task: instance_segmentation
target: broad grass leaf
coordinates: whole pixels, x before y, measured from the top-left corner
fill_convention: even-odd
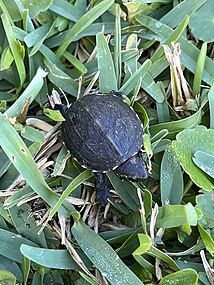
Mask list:
[[[193,204],[189,203],[185,205],[169,205],[162,207],[159,208],[159,211],[157,219],[156,226],[159,228],[171,228],[180,226],[186,223],[190,226],[195,226],[197,225],[198,217],[196,210],[192,205]]]
[[[182,36],[178,39],[181,45],[181,57],[183,65],[188,69],[194,73],[196,69],[197,60],[200,52],[198,48],[196,47],[189,41]],[[173,31],[171,28],[161,22],[156,20],[152,18],[142,14],[135,19],[141,24],[149,29],[156,34],[160,36],[161,40],[161,43],[166,41],[172,33]],[[211,85],[213,77],[213,74],[214,64],[208,56],[206,56],[205,66],[203,71],[202,78],[203,81]],[[162,61],[158,61],[158,63],[153,70],[155,74],[160,73],[160,70],[164,70],[168,65],[164,59],[160,60]],[[154,70],[157,69],[156,71]],[[154,75],[152,76],[155,77]]]
[[[59,110],[55,110],[48,108],[44,108],[43,113],[44,111],[44,114],[52,120],[57,122],[61,122],[66,120],[65,119],[62,115]]]
[[[49,219],[51,219],[54,215],[60,208],[66,199],[72,192],[73,191],[83,182],[93,176],[91,170],[85,170],[72,180],[71,182],[62,194],[61,196],[57,202],[53,207],[51,210],[49,215]],[[73,210],[75,213],[75,208]]]
[[[166,14],[161,18],[161,22],[167,25],[171,28],[173,28],[177,26],[183,19],[186,15],[191,15],[195,13],[207,0],[194,0],[194,6],[192,0],[185,0],[174,6],[174,8],[172,9]]]
[[[20,234],[16,234],[12,232],[6,230],[0,229],[0,254],[14,261],[21,263],[22,261],[22,255],[20,251],[20,248],[21,244],[27,244],[31,246],[36,246],[36,244],[27,239],[20,236]]]
[[[6,0],[8,1],[0,0],[0,13],[2,13],[6,14],[9,19],[12,25],[13,22],[20,21],[22,18],[20,11],[17,8],[16,1],[12,0]]]
[[[138,260],[136,257],[146,254],[162,260],[169,265],[172,269],[176,270],[180,269],[178,267],[172,258],[165,253],[158,249],[154,246],[152,245],[152,241],[150,237],[148,235],[139,233],[141,234],[138,234],[138,238],[140,243],[139,247],[133,252],[133,256]]]
[[[46,182],[44,178],[40,172],[30,152],[19,135],[10,123],[6,119],[0,112],[0,130],[1,134],[0,139],[0,145],[18,171],[25,179],[34,191],[44,200],[50,205],[54,206],[57,201],[57,196],[51,189]],[[65,211],[62,212],[65,214]]]
[[[72,5],[72,4],[65,1],[57,0],[53,0],[51,6],[48,8],[52,11],[61,16],[74,22],[77,22],[82,15],[83,17],[83,15],[85,11],[76,6],[78,5]]]
[[[20,81],[20,85],[23,85],[24,82],[26,77],[26,72],[24,63],[23,58],[22,51],[20,50],[20,46],[18,42],[15,37],[12,27],[8,18],[5,13],[1,16],[1,18],[6,35],[9,45],[11,52],[14,58],[17,70],[19,75]]]
[[[194,163],[201,169],[211,177],[214,178],[214,155],[211,155],[201,151],[196,151],[193,158]]]
[[[31,81],[27,87],[20,96],[13,104],[13,105],[8,108],[5,113],[7,116],[12,117],[16,117],[19,115],[23,108],[27,100],[30,103],[34,100],[39,93],[44,83],[44,77],[48,74],[41,68],[39,68],[36,73],[34,77]]]
[[[209,251],[211,255],[214,255],[214,240],[211,235],[210,232],[211,231],[205,230],[199,223],[198,228],[199,232],[202,239],[205,245],[207,250]]]
[[[176,134],[182,130],[195,127],[196,126],[201,122],[202,115],[202,111],[200,108],[196,113],[186,118],[175,121],[167,122],[159,124],[152,125],[150,128],[151,134],[154,135],[158,132],[163,130],[164,129],[168,130],[169,131],[169,135],[167,137],[174,138]]]
[[[79,270],[80,268],[77,264],[73,259],[67,250],[60,250],[52,249],[40,248],[23,244],[22,244],[20,248],[21,253],[26,257],[32,261],[45,267],[56,269],[68,269]],[[82,256],[87,265],[87,266],[92,267],[92,266],[91,262],[85,257],[82,253]]]
[[[210,113],[210,128],[213,129],[214,129],[214,85],[213,83],[209,91],[208,96],[209,103]]]
[[[34,242],[34,243],[43,247],[47,247],[47,245],[45,237],[44,232],[41,232],[38,236],[38,233],[41,228],[41,226],[37,226],[35,218],[32,216],[28,217],[31,210],[30,206],[28,204],[24,204],[18,207],[16,205],[8,210],[10,215],[13,222],[13,224],[18,233],[23,236]]]
[[[192,14],[189,25],[191,29],[191,31],[195,37],[205,42],[213,42],[214,40],[214,24],[213,17],[214,5],[214,1],[212,0],[207,0],[199,9]]]
[[[128,95],[135,87],[140,78],[143,78],[145,74],[146,75],[148,71],[151,66],[151,62],[148,58],[130,77],[123,85],[119,90],[121,92],[126,95]]]
[[[174,273],[170,274],[166,276],[161,280],[159,284],[162,285],[188,285],[186,284],[197,285],[198,283],[198,275],[196,271],[194,269],[188,268],[189,269],[184,269]]]
[[[26,126],[22,129],[21,133],[22,137],[23,137],[32,142],[42,142],[40,143],[44,142],[45,138],[43,133],[35,128],[34,128],[30,126]]]
[[[202,44],[200,52],[198,58],[195,72],[193,86],[193,94],[196,95],[200,94],[201,90],[201,86],[202,76],[204,68],[205,61],[206,59],[207,48],[207,44],[206,42]]]
[[[204,126],[199,126],[193,129],[188,129],[181,132],[176,136],[176,140],[172,142],[172,147],[181,165],[186,173],[188,173],[194,183],[204,190],[210,191],[214,188],[213,179],[206,174],[193,162],[193,156],[196,151],[201,151],[214,156],[214,129],[208,129]]]
[[[30,10],[29,11],[30,17],[32,18],[36,17],[39,13],[46,11],[52,3],[53,0],[22,0],[22,2],[25,8]]]
[[[9,69],[11,65],[14,60],[14,58],[9,47],[8,47],[4,49],[1,56],[0,69],[1,71],[7,69]]]
[[[104,0],[95,6],[79,19],[70,30],[62,44],[57,50],[57,56],[61,57],[62,55],[66,50],[69,45],[74,39],[75,35],[76,36],[89,26],[91,24],[105,12],[114,2],[114,0]]]
[[[11,272],[4,270],[0,270],[0,284],[3,285],[15,285],[16,283],[16,278]]]
[[[212,254],[214,254],[214,205],[213,200],[214,202],[214,196],[213,192],[205,192],[202,194],[197,196],[196,199],[197,207],[202,211],[203,215],[198,222],[198,227],[200,235],[208,251]]]
[[[163,158],[161,164],[160,189],[161,187],[161,197],[162,205],[166,205],[169,204],[173,205],[180,204],[182,199],[183,193],[183,176],[180,165],[177,159],[173,154],[170,147],[164,152]]]
[[[45,64],[49,71],[48,76],[49,79],[53,84],[62,89],[66,92],[74,96],[76,96],[78,91],[78,83],[57,66],[57,65],[50,60],[51,59],[46,58],[44,61]]]
[[[79,245],[83,251],[88,257],[105,278],[113,285],[141,285],[143,284],[133,272],[126,266],[115,252],[111,246],[106,242],[98,235],[87,226],[86,226],[82,220],[76,221],[72,229],[72,233]]]
[[[112,57],[106,40],[103,34],[104,33],[98,33],[96,37],[97,48],[98,58],[98,71],[100,71],[99,78],[99,88],[101,92],[107,93],[113,90],[118,92],[117,79],[115,69]]]
[[[137,211],[139,207],[139,205],[136,188],[134,185],[127,181],[123,181],[112,171],[107,173],[107,176],[111,183],[114,188],[120,196],[123,201],[129,208],[130,209],[134,211]]]
[[[17,279],[17,281],[21,283],[23,280],[22,272],[17,263],[16,263],[10,259],[7,258],[2,255],[0,255],[0,267],[2,270],[6,270],[9,271],[15,275]]]

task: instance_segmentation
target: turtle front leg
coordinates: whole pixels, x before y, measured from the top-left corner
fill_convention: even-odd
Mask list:
[[[98,202],[102,205],[108,204],[106,203],[108,202],[107,200],[110,195],[109,190],[105,183],[105,175],[104,173],[96,172],[94,174],[95,189],[96,193],[96,198]]]

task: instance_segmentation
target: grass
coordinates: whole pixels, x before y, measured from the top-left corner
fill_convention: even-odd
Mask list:
[[[213,79],[214,75],[213,50],[213,22],[211,12],[214,8],[213,0],[169,0],[137,1],[81,0],[14,1],[0,1],[1,21],[0,60],[0,284],[45,284],[75,285],[96,284],[129,285],[152,284],[206,284],[213,284],[214,224],[213,198],[214,180],[214,120]],[[49,98],[54,88],[60,94],[62,100],[71,104],[78,98],[98,90],[106,94],[113,90],[122,92],[126,103],[132,106],[144,125],[144,157],[148,163],[149,175],[147,180],[140,182],[123,181],[112,171],[107,174],[107,183],[111,190],[110,202],[105,208],[97,203],[94,190],[93,172],[82,168],[67,151],[60,138],[60,125],[63,118],[59,112],[51,108]]]

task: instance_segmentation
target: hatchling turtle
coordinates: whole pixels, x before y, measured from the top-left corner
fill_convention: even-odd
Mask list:
[[[106,203],[109,196],[109,190],[105,183],[105,173],[113,169],[120,177],[127,178],[131,180],[141,180],[147,178],[147,173],[146,166],[141,157],[141,149],[143,142],[143,127],[139,118],[133,109],[129,105],[124,102],[120,93],[112,91],[108,94],[92,94],[84,96],[76,101],[69,107],[62,105],[55,105],[55,108],[60,110],[65,120],[62,124],[61,129],[62,139],[73,157],[79,162],[82,167],[90,169],[94,172],[96,196],[98,201],[102,204]]]

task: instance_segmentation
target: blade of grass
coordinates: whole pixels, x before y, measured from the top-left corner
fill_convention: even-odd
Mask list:
[[[161,19],[160,21],[165,24],[172,28],[176,27],[182,20],[186,15],[190,15],[189,16],[192,14],[202,6],[207,0],[194,0],[194,6],[192,0],[184,0],[179,4],[177,5],[165,15]]]
[[[83,74],[87,73],[87,68],[85,67],[83,63],[70,53],[66,51],[64,53],[64,57],[76,68]]]
[[[23,257],[20,251],[20,248],[21,244],[26,244],[32,246],[36,246],[36,244],[29,240],[25,238],[20,236],[20,235],[6,230],[0,229],[0,254],[14,261],[21,263]]]
[[[166,97],[164,86],[162,82],[159,82],[157,83],[160,88],[162,92],[163,95],[164,93],[164,99],[162,103],[161,101],[161,103],[157,101],[156,104],[157,110],[158,122],[160,123],[169,122],[171,118],[170,117],[169,109]]]
[[[78,20],[70,30],[62,44],[57,50],[56,55],[59,57],[63,56],[62,55],[66,50],[69,45],[73,40],[73,38],[83,31],[85,29],[91,24],[105,12],[114,2],[114,0],[103,0],[103,1],[95,6],[90,10],[83,16]]]
[[[107,93],[113,90],[117,91],[118,90],[117,85],[117,81],[113,60],[106,40],[103,34],[104,33],[98,33],[96,39],[97,44],[98,62],[98,69],[100,73],[99,76],[99,88],[101,92]]]
[[[48,220],[50,220],[60,208],[66,199],[72,192],[75,189],[82,183],[86,180],[93,176],[93,173],[89,170],[85,170],[85,171],[81,173],[76,177],[75,177],[65,190],[57,202],[51,210],[48,217]]]
[[[201,48],[197,62],[195,73],[193,85],[193,94],[196,95],[200,94],[201,88],[202,75],[203,73],[206,57],[207,49],[207,42],[203,43]]]
[[[121,92],[126,95],[127,95],[134,89],[136,84],[139,79],[145,75],[151,66],[151,62],[150,60],[146,60],[137,70],[127,81],[119,90]]]
[[[13,21],[5,5],[4,6],[4,1],[0,0],[0,9],[2,10],[3,14],[5,14],[6,15],[8,19],[11,24],[12,25],[13,25]]]
[[[20,81],[21,86],[22,86],[24,82],[26,77],[26,73],[24,63],[22,56],[22,54],[20,50],[20,46],[15,37],[12,27],[8,18],[4,13],[1,17],[3,25],[7,38],[10,48],[14,58],[17,70],[19,75]]]
[[[58,200],[56,195],[47,184],[37,166],[33,158],[28,149],[19,135],[16,131],[12,126],[0,112],[0,130],[1,134],[0,139],[0,145],[18,171],[36,193],[45,201],[50,205],[54,206]],[[65,215],[67,211],[61,207],[60,212]]]
[[[213,129],[214,129],[214,85],[213,83],[209,91],[208,96],[209,103],[210,113],[210,128]]]
[[[167,205],[168,204],[173,205],[180,204],[182,199],[183,193],[183,175],[182,173],[180,164],[177,159],[173,154],[171,149],[169,147],[164,153],[163,158],[161,164],[160,188],[161,190],[161,201],[163,206]]]
[[[52,11],[61,16],[74,22],[77,22],[83,15],[85,11],[83,11],[78,7],[76,5],[72,5],[72,4],[65,1],[57,0],[53,0],[52,5],[48,8]]]
[[[180,131],[187,128],[191,128],[197,125],[201,122],[202,115],[202,111],[200,108],[196,113],[190,116],[180,120],[163,123],[155,125],[152,125],[150,128],[151,134],[155,134],[160,131],[164,129],[168,130],[171,133],[175,134]]]
[[[161,103],[164,101],[164,95],[161,89],[160,89],[158,84],[154,81],[152,76],[151,76],[150,72],[147,72],[144,76],[142,82],[141,81],[141,86],[156,102]]]
[[[23,107],[27,100],[29,100],[29,104],[30,103],[35,99],[42,87],[44,83],[44,78],[47,74],[43,69],[39,68],[37,71],[37,72],[33,79],[29,84],[20,97],[16,100],[14,104],[5,111],[5,114],[10,117],[17,117],[20,113]]]
[[[23,255],[31,260],[36,263],[48,268],[61,269],[75,269],[79,270],[80,268],[77,264],[73,259],[67,250],[59,250],[51,249],[39,248],[25,244],[21,244],[20,250]],[[84,260],[87,264],[87,266],[92,267],[91,263],[84,255]]]
[[[179,40],[179,42],[181,45],[181,57],[183,65],[188,69],[194,73],[196,69],[196,64],[199,54],[200,51],[191,43],[188,40],[181,36]],[[173,30],[169,27],[162,23],[150,17],[141,14],[141,15],[136,17],[136,20],[141,24],[149,29],[155,33],[161,36],[162,40],[164,41],[172,34]],[[214,64],[212,60],[206,56],[205,67],[203,71],[202,78],[202,80],[211,85],[214,72],[213,73],[214,68]],[[157,77],[157,70],[155,73],[155,69],[153,66],[152,71]],[[162,63],[163,64],[162,71],[165,64],[166,64],[164,59]],[[160,67],[157,68],[158,72],[160,72]],[[154,66],[157,67],[157,65]]]
[[[177,42],[180,37],[183,33],[187,26],[189,22],[189,16],[185,16],[183,20],[181,22],[176,28],[170,35],[163,43],[166,45],[170,45],[172,41]],[[164,54],[164,50],[163,50],[162,46],[160,46],[151,57],[151,61],[154,62],[161,58]]]
[[[122,261],[109,244],[106,242],[98,235],[87,226],[86,226],[82,220],[77,220],[72,228],[72,233],[79,245],[83,251],[88,257],[105,278],[113,285],[143,285],[143,283]]]
[[[78,91],[78,83],[75,81],[68,75],[55,64],[50,60],[47,57],[44,61],[45,64],[49,71],[48,76],[49,79],[52,83],[66,92],[74,96],[76,96]]]
[[[114,62],[115,70],[117,81],[117,86],[119,87],[121,83],[121,45],[121,30],[120,13],[120,5],[116,4],[115,9],[116,16],[115,19],[115,26],[114,43]]]
[[[126,50],[124,51],[123,52],[125,56],[128,52],[136,52],[134,55],[129,58],[125,59],[124,60],[124,69],[125,73],[124,82],[126,82],[130,77],[137,69],[137,59],[139,55],[139,52],[137,48],[137,44],[138,38],[136,34],[130,34],[127,40],[126,46]]]

